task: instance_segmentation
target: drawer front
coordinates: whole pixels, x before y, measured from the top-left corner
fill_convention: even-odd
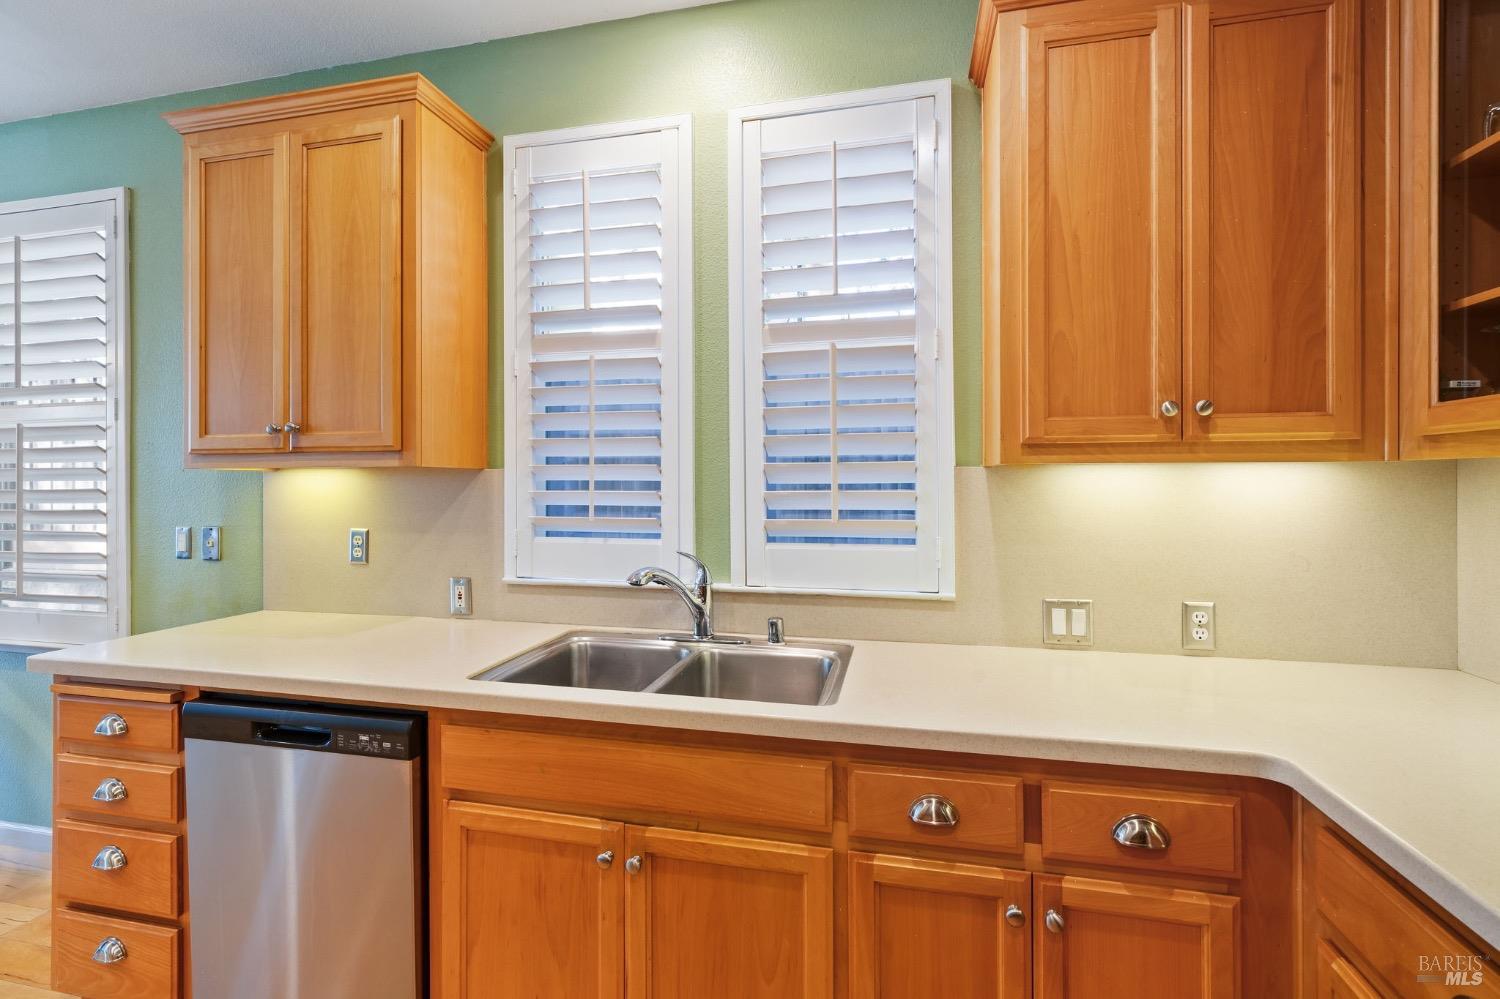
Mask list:
[[[1014,777],[975,775],[867,765],[851,765],[848,782],[849,832],[850,836],[930,845],[1010,853],[1021,852],[1024,836],[1023,781]]]
[[[56,697],[57,732],[59,739],[87,744],[90,752],[106,756],[117,749],[174,752],[180,750],[179,705],[64,695]]]
[[[1043,859],[1211,876],[1236,877],[1240,874],[1240,800],[1233,796],[1088,784],[1042,781],[1042,851]],[[1118,828],[1121,836],[1142,845],[1124,845],[1115,839]],[[1160,832],[1160,839],[1151,835],[1152,830]]]
[[[56,760],[56,804],[60,813],[83,812],[105,818],[125,818],[164,823],[176,823],[181,815],[180,766],[105,759],[62,753]],[[115,800],[99,800],[94,797],[111,780],[124,785],[124,796]]]
[[[65,901],[135,914],[172,919],[180,914],[180,839],[177,835],[104,826],[59,818],[54,824],[53,879],[57,896]]]
[[[60,908],[54,911],[53,946],[53,985],[59,992],[95,999],[177,999],[180,995],[180,930],[74,911]],[[116,941],[124,954],[111,963],[103,963],[95,957],[101,945]]]
[[[575,812],[642,812],[822,831],[832,828],[832,762],[827,760],[682,747],[453,725],[443,726],[440,745],[441,782],[446,788],[499,795],[528,802],[556,802]]]
[[[1479,999],[1500,999],[1500,967],[1482,957],[1474,947],[1460,939],[1382,873],[1325,827],[1316,832],[1313,860],[1314,900],[1320,915],[1348,940],[1350,957],[1369,966],[1392,985],[1411,989],[1411,995],[1464,995]],[[1450,971],[1463,975],[1462,987],[1443,989],[1440,985]],[[1417,985],[1417,974],[1437,974],[1439,985]]]

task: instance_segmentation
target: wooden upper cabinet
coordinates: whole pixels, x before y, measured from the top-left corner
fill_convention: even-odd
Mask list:
[[[296,278],[291,298],[291,421],[302,429],[292,435],[298,449],[392,450],[400,447],[401,345],[400,339],[401,191],[400,115],[390,116],[328,125],[293,133],[291,269]]]
[[[488,322],[485,157],[494,138],[426,80],[415,74],[167,114],[185,143],[186,463],[191,466],[387,465],[480,468],[487,462]]]
[[[187,237],[186,319],[187,349],[186,377],[188,450],[262,454],[287,450],[286,436],[266,431],[271,423],[279,427],[288,411],[286,364],[287,326],[286,247],[288,166],[288,140],[284,133],[203,141],[187,147],[185,221]]]
[[[1179,13],[1175,4],[1128,11],[1107,1],[1074,3],[1005,20],[998,42],[1016,72],[1024,72],[1025,87],[1016,86],[1000,123],[1001,157],[1019,173],[1017,218],[1027,222],[1003,233],[1002,299],[1013,297],[1020,311],[1019,361],[1013,378],[1025,443],[1157,442],[1179,438],[1179,421],[1162,416],[1161,404],[1180,395],[1179,269],[1180,265],[1178,138],[1179,80]]]
[[[712,996],[732,996],[738,999],[831,999],[833,992],[833,853],[828,848],[656,828],[627,828],[627,864],[640,866],[626,877],[626,993],[634,999],[701,999]]]
[[[1355,0],[1293,5],[1284,0],[1203,0],[1187,4],[1187,162],[1184,393],[1183,431],[1187,440],[1355,439],[1360,433],[1362,366],[1360,282],[1360,28]]]
[[[1489,111],[1500,104],[1500,0],[1413,0],[1404,5],[1407,52],[1402,64],[1402,308],[1402,458],[1500,456],[1500,114]]]
[[[849,859],[849,999],[918,999],[929,996],[967,997],[971,999],[1025,999],[1029,994],[1030,874],[969,864],[853,852]]]
[[[1394,254],[1388,193],[1386,61],[1391,49],[1384,0],[1188,0],[1087,0],[1027,7],[983,2],[972,72],[984,90],[984,450],[986,463],[1109,460],[1382,458],[1394,412],[1386,405]]]
[[[1072,877],[1037,875],[1034,879],[1035,904],[1033,996],[1037,999],[1101,999],[1116,996],[1150,996],[1154,999],[1233,999],[1238,993],[1237,899],[1194,891]]]

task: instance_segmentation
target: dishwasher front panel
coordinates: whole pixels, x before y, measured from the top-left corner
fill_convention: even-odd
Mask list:
[[[218,999],[420,999],[423,991],[420,889],[420,763],[277,746],[187,738],[185,745],[193,995]]]

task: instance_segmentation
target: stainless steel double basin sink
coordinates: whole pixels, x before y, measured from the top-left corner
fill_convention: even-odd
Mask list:
[[[853,648],[839,643],[788,643],[700,641],[650,633],[595,633],[581,631],[568,633],[542,646],[473,676],[477,680],[809,705],[826,705],[836,701]]]

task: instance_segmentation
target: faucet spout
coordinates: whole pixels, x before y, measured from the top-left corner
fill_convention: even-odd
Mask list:
[[[629,585],[639,587],[655,584],[662,585],[673,591],[689,609],[693,621],[692,638],[699,640],[710,640],[714,638],[712,619],[712,579],[705,565],[689,553],[679,552],[679,554],[693,562],[696,568],[694,581],[690,585],[674,574],[660,567],[645,567],[630,573],[626,580]]]

